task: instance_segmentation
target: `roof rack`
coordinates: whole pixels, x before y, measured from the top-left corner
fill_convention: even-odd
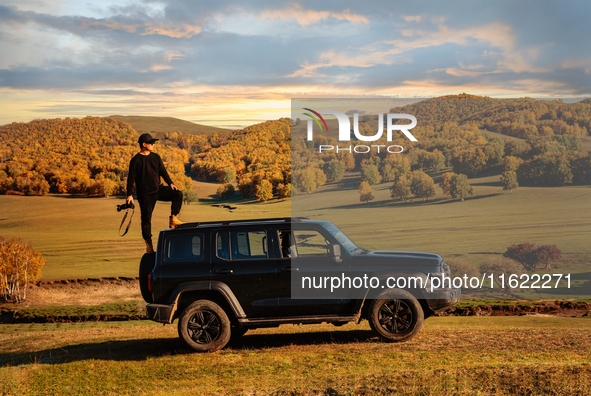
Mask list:
[[[205,227],[218,226],[230,226],[238,224],[249,224],[247,223],[257,224],[266,223],[264,224],[273,223],[283,223],[300,222],[309,218],[305,217],[284,217],[282,218],[267,218],[257,219],[235,220],[212,221],[206,222],[191,222],[185,223],[176,227],[175,229],[185,229]]]

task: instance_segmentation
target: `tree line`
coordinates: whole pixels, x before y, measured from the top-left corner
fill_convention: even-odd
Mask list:
[[[347,170],[360,171],[362,180],[368,184],[360,187],[360,200],[370,201],[372,185],[391,182],[392,198],[405,199],[409,197],[424,198],[434,195],[431,177],[418,172],[432,174],[448,167],[457,175],[455,183],[458,187],[450,190],[442,185],[443,192],[453,197],[463,198],[471,193],[467,179],[491,168],[501,167],[500,181],[504,189],[514,191],[519,185],[540,186],[560,186],[568,184],[591,184],[591,151],[583,148],[581,137],[589,134],[589,121],[591,117],[591,104],[585,103],[566,104],[559,101],[540,101],[528,98],[502,100],[463,94],[432,99],[390,110],[392,112],[414,114],[418,120],[418,126],[412,130],[419,142],[411,142],[400,136],[394,136],[392,142],[387,142],[385,136],[371,144],[380,145],[401,145],[406,150],[401,154],[372,151],[366,154],[330,151],[318,152],[319,145],[339,146],[339,142],[334,138],[318,134],[313,142],[306,141],[302,135],[294,136],[293,169],[293,192],[309,193],[324,183],[341,179]],[[377,127],[377,116],[365,115],[360,120],[360,130],[373,134]],[[503,127],[508,122],[528,130],[528,134],[509,134]],[[495,131],[509,135],[505,138],[487,131]],[[350,144],[365,144],[353,139]]]
[[[176,133],[167,134],[163,140],[163,144],[172,144],[185,150],[189,153],[190,174],[201,180],[221,183],[225,183],[217,192],[222,197],[231,197],[236,190],[245,198],[255,198],[260,201],[270,200],[273,196],[286,197],[290,195],[291,183],[291,165],[290,152],[291,132],[289,118],[272,121],[268,121],[238,130],[226,135],[216,133],[210,136],[202,135],[184,135]]]
[[[129,161],[139,150],[138,141],[139,135],[130,125],[110,118],[87,117],[80,119],[71,118],[59,119],[37,120],[26,123],[13,123],[0,127],[0,138],[4,144],[0,149],[0,192],[5,194],[44,195],[50,193],[63,193],[93,196],[107,196],[124,193]],[[176,147],[167,145],[157,145],[156,150],[162,157],[172,178],[181,189],[191,190],[191,179],[185,175],[184,163],[188,161],[187,152]]]

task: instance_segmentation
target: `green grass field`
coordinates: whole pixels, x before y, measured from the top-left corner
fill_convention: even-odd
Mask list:
[[[43,271],[42,280],[74,279],[115,276],[137,277],[138,263],[145,249],[141,235],[139,206],[137,207],[129,233],[123,237],[118,236],[118,230],[123,214],[116,211],[116,205],[124,203],[124,198],[71,198],[64,196],[25,197],[2,195],[0,199],[0,206],[2,210],[0,217],[0,235],[6,238],[16,237],[31,243],[35,249],[41,252],[47,261]],[[183,206],[181,217],[182,221],[204,221],[289,216],[289,201],[274,201],[262,204],[248,203],[232,204],[238,208],[232,212],[206,204],[192,204]],[[152,220],[153,232],[155,241],[160,230],[168,227],[168,217],[170,213],[170,203],[160,202],[156,206]]]
[[[57,394],[155,394],[160,395],[211,394],[244,395],[257,394],[300,395],[383,395],[388,394],[419,395],[510,395],[514,394],[543,395],[591,394],[591,319],[528,317],[466,317],[460,318],[430,318],[417,338],[406,343],[392,344],[378,342],[365,322],[360,325],[351,324],[338,328],[331,325],[288,326],[250,331],[238,343],[214,354],[195,354],[182,345],[177,336],[175,326],[162,326],[141,322],[116,324],[104,323],[25,325],[3,325],[0,346],[0,393],[5,395],[30,394],[34,395]]]
[[[343,191],[330,185],[323,186],[315,193],[294,197],[292,204],[292,215],[331,219],[354,240],[369,249],[405,249],[435,251],[445,256],[482,254],[487,252],[503,253],[509,245],[524,242],[544,244],[555,244],[569,255],[591,255],[591,189],[587,186],[581,187],[539,188],[521,187],[513,193],[503,192],[497,176],[469,180],[474,188],[474,196],[462,201],[450,199],[441,195],[441,191],[437,188],[439,194],[429,201],[415,200],[406,203],[391,199],[389,193],[390,183],[384,183],[374,187],[376,199],[368,203],[360,203],[357,191]],[[359,181],[350,181],[353,186]]]
[[[374,186],[376,198],[369,203],[360,203],[357,191],[358,179],[351,176],[338,183],[325,185],[312,194],[299,195],[291,200],[262,203],[238,201],[231,204],[238,207],[233,212],[212,206],[213,201],[183,206],[181,217],[184,221],[202,221],[295,216],[306,216],[333,221],[359,245],[372,249],[435,251],[447,258],[460,257],[477,264],[489,256],[499,256],[512,244],[527,242],[542,244],[555,244],[564,252],[564,259],[555,266],[575,273],[588,273],[591,260],[591,189],[587,186],[544,188],[521,187],[512,194],[502,191],[497,176],[471,179],[475,195],[462,202],[443,197],[438,187],[439,195],[428,201],[397,202],[389,198],[390,182]],[[123,214],[116,212],[116,205],[124,201],[120,198],[71,198],[60,196],[30,197],[0,196],[0,236],[17,237],[32,243],[46,257],[46,266],[43,271],[43,280],[115,276],[136,276],[138,261],[145,247],[141,238],[139,207],[136,211],[131,230],[124,238],[116,234]],[[156,238],[158,230],[167,227],[169,204],[162,202],[157,204],[153,219],[153,232]],[[216,188],[203,185],[199,196],[206,197],[201,191]]]

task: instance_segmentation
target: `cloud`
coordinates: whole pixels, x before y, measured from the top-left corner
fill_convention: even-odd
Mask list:
[[[321,11],[309,9],[305,9],[299,4],[291,4],[281,9],[267,9],[260,12],[259,19],[279,20],[283,21],[296,20],[301,26],[305,26],[325,21],[329,19],[335,19],[341,21],[346,21],[355,24],[369,24],[369,21],[367,17],[359,14],[353,14],[350,10],[346,9],[343,11],[333,11],[325,10]]]
[[[421,3],[357,2],[345,0],[339,2],[251,0],[221,2],[212,0],[130,0],[120,4],[112,0],[91,4],[69,0],[28,0],[23,7],[15,0],[5,0],[0,8],[0,120],[9,122],[20,107],[47,108],[58,99],[76,97],[67,103],[80,104],[92,115],[94,106],[105,101],[109,108],[123,106],[121,113],[130,113],[135,103],[140,109],[181,108],[188,102],[197,113],[198,107],[216,103],[220,112],[224,103],[246,101],[284,101],[296,96],[404,95],[421,97],[462,92],[497,95],[588,95],[591,90],[590,69],[585,40],[591,33],[591,25],[585,21],[591,7],[582,3],[539,7],[536,2],[498,3],[488,5],[485,13],[480,5],[461,1]],[[45,93],[46,107],[24,101],[11,103],[14,92],[35,93],[36,100]],[[66,111],[69,107],[50,107]]]
[[[13,24],[33,23],[59,30],[79,35],[87,35],[93,31],[110,31],[121,32],[143,36],[156,35],[164,36],[174,38],[190,38],[200,33],[202,30],[201,26],[188,23],[179,23],[175,21],[171,21],[155,19],[147,19],[133,18],[122,15],[106,18],[94,18],[79,16],[56,16],[45,14],[41,14],[31,11],[20,11],[14,7],[0,6],[0,21]]]
[[[420,22],[422,21],[424,16],[422,15],[416,15],[410,16],[403,16],[403,19],[407,22]]]

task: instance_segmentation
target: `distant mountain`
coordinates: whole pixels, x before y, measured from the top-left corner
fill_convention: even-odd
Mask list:
[[[163,134],[167,132],[181,132],[185,134],[204,134],[213,135],[214,133],[229,134],[231,130],[203,125],[171,117],[134,116],[114,115],[110,117],[131,125],[139,133]]]
[[[577,103],[591,104],[591,98],[586,98],[588,99],[585,99]]]

